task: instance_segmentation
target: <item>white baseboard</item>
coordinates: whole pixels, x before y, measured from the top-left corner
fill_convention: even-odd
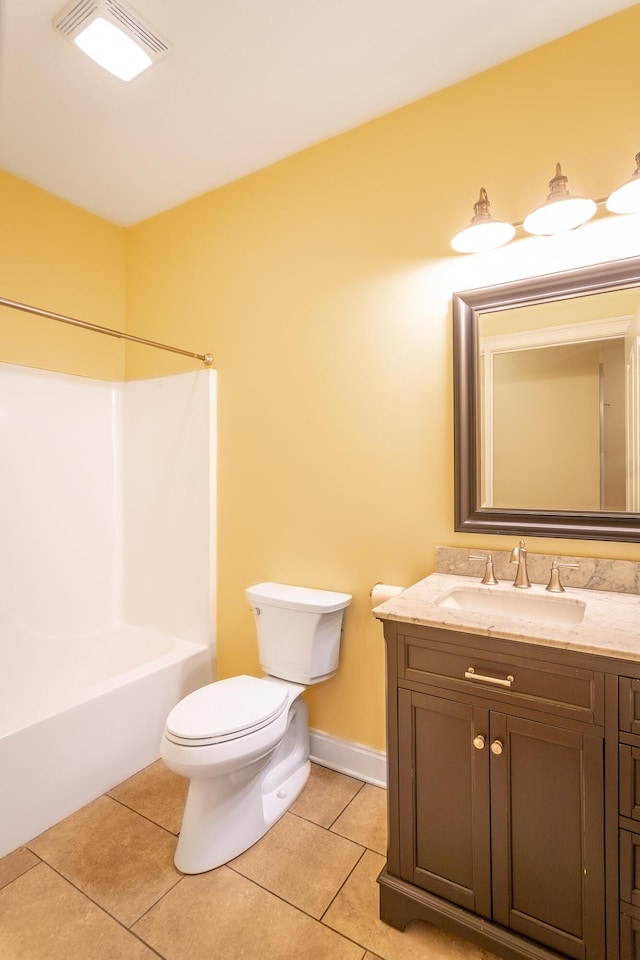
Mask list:
[[[341,773],[381,787],[386,787],[386,755],[384,751],[380,751],[355,743],[339,739],[322,732],[310,729],[309,733],[310,743],[310,757],[311,761]]]

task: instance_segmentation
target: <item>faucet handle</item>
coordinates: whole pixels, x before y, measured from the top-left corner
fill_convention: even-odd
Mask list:
[[[492,555],[488,554],[487,556],[469,555],[468,559],[473,560],[479,560],[486,561],[485,573],[481,581],[481,583],[488,585],[495,585],[499,583],[495,576]]]
[[[561,567],[579,569],[579,563],[562,563],[555,559],[554,559],[552,563],[549,582],[546,588],[546,591],[558,593],[564,592],[564,588],[561,583],[559,569]]]
[[[524,540],[520,538],[518,545],[512,549],[510,557],[510,563],[518,563],[521,558],[521,554],[526,554],[526,545]]]

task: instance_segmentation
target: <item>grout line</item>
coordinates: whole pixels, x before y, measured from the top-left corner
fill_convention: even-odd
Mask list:
[[[58,876],[66,883],[78,892],[83,898],[91,903],[102,913],[111,919],[120,927],[140,942],[162,960],[167,959],[144,940],[121,920],[113,914],[84,890],[79,887],[76,883],[47,861],[41,858],[40,862]],[[179,876],[177,882],[170,887],[153,905],[154,906],[176,887],[183,877]],[[132,926],[139,921],[140,917],[133,921]],[[151,907],[141,915],[145,915]]]
[[[361,853],[356,862],[339,888],[336,892],[320,918],[320,922],[322,923],[330,929],[335,929],[324,923],[324,918],[340,893],[353,874],[356,869],[361,862],[365,854],[370,849],[364,846]]]
[[[363,789],[365,785],[365,782],[362,782],[360,786],[356,792],[347,803],[326,829],[331,831],[338,819],[343,815],[353,802]]]
[[[174,884],[167,890],[152,904],[133,922],[132,927],[145,917],[171,893],[176,890],[179,884],[183,882],[187,875],[183,874],[179,874],[178,879],[175,884]],[[139,937],[142,942],[148,945],[146,941]],[[162,959],[164,960],[164,954]]]
[[[294,910],[303,916],[320,925],[345,941],[350,942],[363,951],[362,960],[370,948],[331,926],[323,920],[332,906],[361,863],[365,853],[371,849],[364,844],[336,832],[332,829],[366,785],[366,781],[360,781],[353,777],[349,777],[360,784],[355,792],[327,827],[289,810],[288,813],[301,820],[312,824],[330,835],[345,839],[361,849],[354,864],[324,909],[320,917],[316,917],[252,878],[242,873],[229,862],[222,866],[227,866],[229,870]],[[27,843],[25,847],[38,861],[9,883],[14,881],[42,863],[79,893],[84,899],[96,906],[101,913],[113,920],[123,929],[146,947],[153,955],[161,960],[167,960],[167,957],[152,946],[138,934],[132,928],[165,899],[185,879],[185,875],[177,873],[175,882],[137,918],[128,926],[58,869],[29,847]],[[159,828],[175,840],[177,835],[129,804],[107,792],[104,796],[119,804],[124,808]],[[378,855],[378,851],[370,851]]]
[[[7,857],[18,850],[23,849],[27,850],[32,856],[36,857],[36,862],[31,864],[24,870],[7,881],[7,882],[0,885],[0,891],[8,887],[22,877],[29,873],[33,869],[38,866],[43,862],[41,858],[25,844],[22,844],[20,847],[6,855]]]
[[[154,955],[160,958],[160,960],[167,960],[166,954],[162,954],[158,951],[149,943],[136,933],[136,932],[129,928],[125,928],[133,937],[147,949],[151,951]]]
[[[295,904],[292,903],[283,897],[254,879],[243,874],[229,863],[222,865],[227,867],[236,874],[265,892],[274,897],[287,906],[313,922],[318,924],[345,940],[352,943],[364,951],[361,960],[363,960],[369,948],[351,937],[324,923],[322,919],[340,891],[351,875],[366,852],[368,848],[362,846],[362,852],[347,877],[343,882],[325,910],[320,918],[314,916]]]
[[[175,833],[145,814],[116,797],[115,797],[110,794],[105,794],[106,797],[122,806],[126,809],[136,814],[150,823],[159,828],[168,834],[173,838],[177,840],[179,833]]]

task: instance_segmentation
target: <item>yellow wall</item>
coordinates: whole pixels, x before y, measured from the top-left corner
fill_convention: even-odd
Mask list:
[[[511,277],[474,275],[448,248],[449,237],[469,219],[480,185],[488,189],[496,214],[515,221],[543,200],[559,159],[574,191],[601,197],[631,175],[637,150],[636,39],[640,29],[639,6],[381,118],[128,230],[129,322],[139,333],[214,354],[219,380],[219,676],[257,671],[253,625],[242,594],[249,582],[270,579],[351,592],[340,673],[308,695],[311,725],[336,736],[384,748],[384,671],[382,629],[369,614],[368,591],[377,580],[409,584],[432,570],[436,544],[480,546],[476,538],[453,532],[451,291]],[[630,545],[537,541],[529,549],[640,558],[640,548]],[[128,376],[148,375],[176,368],[170,357],[137,350],[128,354]],[[485,544],[507,547],[506,538],[492,537]],[[525,261],[520,275],[541,271]]]
[[[599,368],[601,353],[599,344],[585,343],[500,353],[494,357],[493,406],[493,495],[491,506],[516,509],[600,511],[600,489]],[[624,449],[619,462],[624,473]]]
[[[435,545],[511,547],[509,539],[453,533],[452,350],[450,292],[580,263],[580,236],[599,236],[597,226],[560,240],[522,240],[490,255],[467,258],[451,255],[448,238],[469,220],[480,186],[486,186],[496,215],[515,221],[543,200],[559,159],[574,192],[601,197],[631,175],[639,125],[636,74],[640,5],[627,11],[326,142],[126,231],[127,329],[139,335],[214,354],[219,386],[219,490],[218,599],[219,675],[258,671],[253,624],[244,599],[245,586],[267,578],[351,592],[340,674],[308,694],[311,726],[345,739],[384,748],[384,671],[382,629],[369,613],[368,592],[375,581],[410,583],[433,570]],[[131,346],[127,351],[127,376],[149,376],[193,367],[166,354]],[[531,549],[640,559],[639,546],[538,540]],[[59,290],[33,291],[62,308],[81,312],[82,303],[69,304],[75,281],[72,269]],[[104,313],[97,282],[82,311]],[[589,255],[593,262],[621,255],[615,243]],[[68,228],[77,242],[95,229],[85,223]],[[32,296],[27,276],[14,296]]]
[[[125,231],[20,179],[0,170],[0,297],[121,330],[125,325]],[[118,379],[124,375],[124,342],[0,306],[0,361],[106,379]]]

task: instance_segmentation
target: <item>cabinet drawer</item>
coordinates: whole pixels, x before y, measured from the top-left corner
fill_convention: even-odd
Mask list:
[[[640,909],[640,835],[624,830],[620,830],[620,900],[635,907]]]
[[[491,698],[558,715],[598,724],[603,724],[604,700],[604,675],[590,670],[525,658],[515,655],[477,650],[443,642],[435,638],[405,634],[399,638],[398,657],[398,677],[408,680]]]
[[[623,816],[640,822],[640,747],[632,746],[625,744],[619,744],[619,812]]]
[[[629,912],[623,911],[620,915],[620,960],[640,960],[640,912],[629,907]]]
[[[640,735],[640,680],[623,677],[619,677],[619,727],[621,731]]]

